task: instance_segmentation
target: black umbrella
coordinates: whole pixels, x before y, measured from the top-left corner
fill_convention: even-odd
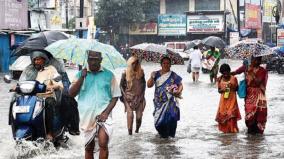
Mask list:
[[[195,46],[197,46],[201,44],[201,40],[192,40],[194,41],[187,42],[186,45],[186,50],[188,50],[194,47]]]
[[[225,48],[226,44],[221,38],[214,36],[210,36],[202,40],[202,43],[205,45],[214,47],[219,48]]]
[[[46,32],[41,32],[33,35],[27,39],[18,47],[13,51],[11,56],[13,57],[14,56],[18,57],[24,55],[28,55],[32,50],[36,50],[43,49],[50,44],[59,40],[66,39],[70,38],[68,36],[68,35],[62,32],[56,31],[44,31]]]

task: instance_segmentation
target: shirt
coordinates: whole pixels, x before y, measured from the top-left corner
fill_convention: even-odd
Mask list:
[[[197,49],[198,50],[193,50],[190,54],[191,63],[191,67],[201,67],[201,63],[202,55],[201,51]]]
[[[50,79],[50,80],[58,76],[59,76],[59,74],[54,66],[50,65],[46,67],[45,66],[43,70],[38,71],[36,79],[38,81],[41,83],[44,83],[45,81]]]
[[[80,91],[78,95],[78,105],[80,116],[80,126],[83,131],[86,131],[94,129],[96,124],[96,116],[102,113],[103,110],[105,110],[109,104],[112,98],[121,96],[121,92],[119,86],[113,73],[105,68],[101,68],[98,72],[94,73],[90,71],[87,72],[87,75],[80,89]],[[73,82],[71,83],[74,83],[81,77],[82,71],[79,71],[76,76]]]
[[[220,52],[215,50],[213,53],[210,49],[207,53],[207,56],[213,56],[216,60],[215,65],[219,65],[218,64],[220,60],[220,56],[221,56]]]
[[[50,80],[51,80],[58,76],[60,76],[55,67],[51,65],[48,66],[43,68],[45,69],[38,71],[36,79],[38,82],[42,83],[49,84],[47,83],[49,79]],[[53,81],[55,84],[59,85],[59,86],[62,90],[63,86],[63,85],[62,81],[57,82]]]

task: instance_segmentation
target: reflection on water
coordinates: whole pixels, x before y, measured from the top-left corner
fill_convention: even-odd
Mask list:
[[[157,136],[153,136],[153,138],[149,140],[147,140],[151,142],[151,143],[155,145],[154,152],[153,150],[153,154],[159,158],[179,158],[179,156],[181,156],[180,148],[176,146],[176,141],[179,139],[175,138],[170,138],[166,139],[164,138],[160,138],[159,135],[155,135]]]
[[[220,143],[220,144],[217,148],[216,146],[218,154],[213,154],[215,155],[219,158],[259,158],[259,154],[263,157],[267,151],[261,147],[263,147],[268,144],[266,143],[265,142],[265,137],[261,135],[257,135],[239,134],[221,134],[216,136],[216,140],[221,142]]]

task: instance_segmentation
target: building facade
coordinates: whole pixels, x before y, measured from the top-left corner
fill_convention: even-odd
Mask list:
[[[234,31],[238,30],[237,1],[233,0],[160,0],[159,14],[155,22],[157,26],[155,29],[153,28],[152,32],[142,33],[137,33],[129,32],[130,37],[130,41],[134,44],[141,42],[150,42],[161,43],[169,41],[187,41],[197,39],[201,39],[208,36],[213,35],[218,36],[223,38],[227,41],[229,39],[229,35],[228,30]],[[136,40],[140,37],[140,41]]]
[[[65,29],[74,27],[75,19],[75,18],[79,17],[80,11],[80,0],[42,0],[38,2],[40,3],[33,3],[30,7],[30,24],[30,28],[37,30],[44,30]],[[93,1],[91,0],[84,0],[84,17],[88,17],[93,15]],[[73,25],[71,24],[69,23],[73,23]],[[68,28],[67,26],[68,23]]]

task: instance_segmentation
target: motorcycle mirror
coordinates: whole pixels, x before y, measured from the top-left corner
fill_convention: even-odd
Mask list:
[[[4,82],[7,83],[11,83],[12,79],[10,75],[5,75],[4,78]]]

